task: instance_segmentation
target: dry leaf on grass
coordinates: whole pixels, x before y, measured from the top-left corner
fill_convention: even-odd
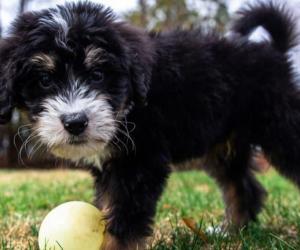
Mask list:
[[[190,218],[182,218],[182,220],[187,227],[194,233],[199,236],[201,240],[205,243],[208,243],[208,239],[205,233],[200,229],[198,229],[196,224],[195,220],[194,220]]]
[[[169,204],[163,204],[163,209],[171,209],[173,207]]]

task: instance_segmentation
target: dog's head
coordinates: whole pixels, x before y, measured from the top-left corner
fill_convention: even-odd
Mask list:
[[[71,4],[38,12],[30,12],[22,15],[15,21],[9,37],[0,42],[0,123],[9,122],[12,111],[16,106],[28,113],[33,125],[33,129],[41,141],[56,155],[69,159],[89,157],[109,144],[117,132],[119,125],[118,121],[132,104],[139,106],[145,102],[151,76],[152,52],[151,44],[146,34],[117,20],[110,10],[100,5],[85,2],[77,4]]]

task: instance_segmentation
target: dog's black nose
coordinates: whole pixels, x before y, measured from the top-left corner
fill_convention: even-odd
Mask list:
[[[64,126],[64,127],[70,134],[78,136],[84,132],[88,125],[88,118],[85,113],[72,113],[74,114],[69,114],[61,116],[61,120]]]

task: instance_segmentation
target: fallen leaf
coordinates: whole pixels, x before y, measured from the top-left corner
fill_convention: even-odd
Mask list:
[[[173,207],[169,204],[163,204],[163,209],[169,209]]]
[[[197,225],[195,221],[191,218],[182,218],[183,221],[186,226],[193,232],[200,237],[203,242],[207,243],[208,241],[208,239],[205,233],[201,230],[197,228]]]

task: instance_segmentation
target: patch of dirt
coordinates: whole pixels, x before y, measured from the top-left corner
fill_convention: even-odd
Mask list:
[[[37,249],[37,235],[34,235],[37,233],[36,228],[36,223],[32,220],[28,218],[26,219],[21,219],[11,218],[2,223],[0,223],[0,228],[1,240],[7,244],[7,247],[13,247],[13,249],[18,250],[28,250],[29,248],[33,249]]]

